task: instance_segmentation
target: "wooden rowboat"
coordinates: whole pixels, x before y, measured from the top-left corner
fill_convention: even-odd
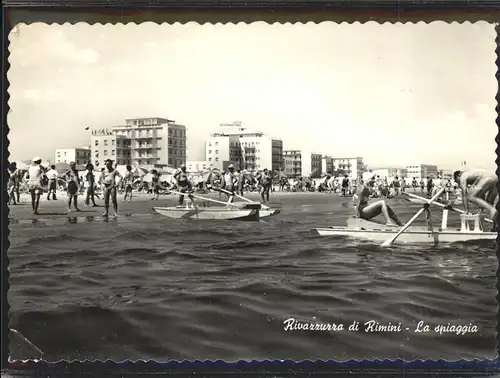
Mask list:
[[[485,240],[495,240],[499,234],[495,232],[471,231],[456,229],[440,229],[431,230],[427,227],[411,226],[395,240],[396,244],[430,244],[452,243]],[[339,227],[319,228],[315,229],[320,236],[340,236],[357,238],[371,241],[381,243],[394,236],[399,232],[400,227],[396,226],[388,226],[379,223],[352,217],[347,220],[347,227]]]
[[[467,214],[463,211],[449,206],[438,203],[435,204],[443,208],[443,214],[440,228],[434,228],[432,224],[430,210],[430,205],[440,196],[444,189],[443,187],[429,200],[413,195],[411,196],[422,201],[424,206],[403,227],[395,226],[389,226],[355,217],[352,217],[347,220],[347,227],[340,227],[318,228],[314,230],[321,236],[342,236],[353,237],[378,242],[382,242],[382,247],[390,246],[394,243],[401,244],[427,244],[452,243],[485,240],[495,240],[498,236],[498,232],[485,232],[483,229],[483,221],[492,222],[491,220],[482,218],[480,214]],[[449,229],[447,223],[449,210],[455,211],[461,213],[461,227],[458,229]],[[423,212],[427,212],[428,227],[410,226]]]
[[[159,214],[170,218],[181,219],[213,220],[234,220],[257,221],[260,219],[260,209],[259,211],[260,204],[256,206],[249,205],[244,208],[224,207],[153,207],[154,211]]]

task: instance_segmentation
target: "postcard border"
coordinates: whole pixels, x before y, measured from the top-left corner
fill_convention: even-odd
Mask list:
[[[262,20],[271,23],[291,19],[295,22],[322,21],[362,22],[371,21],[381,22],[452,21],[496,21],[500,19],[500,7],[497,1],[468,2],[464,1],[450,1],[447,6],[440,2],[431,2],[409,5],[409,1],[327,1],[303,2],[266,1],[244,2],[237,0],[212,3],[200,0],[188,0],[182,3],[171,0],[153,2],[137,0],[125,3],[118,0],[106,1],[107,9],[121,4],[120,14],[97,8],[103,3],[82,0],[62,1],[55,0],[36,2],[37,7],[33,9],[34,1],[8,0],[4,3],[3,22],[4,62],[3,85],[4,105],[2,115],[2,161],[4,168],[2,172],[2,348],[2,369],[12,375],[27,375],[81,373],[105,373],[109,375],[170,373],[190,375],[194,371],[205,376],[228,374],[246,375],[279,374],[309,375],[314,372],[336,374],[355,373],[359,375],[386,375],[391,372],[396,374],[416,372],[420,375],[450,373],[456,376],[490,375],[500,371],[500,360],[462,360],[456,361],[434,360],[352,360],[340,362],[334,360],[302,361],[243,361],[228,363],[221,360],[213,361],[175,361],[163,363],[138,361],[74,362],[63,361],[55,363],[25,361],[8,362],[8,319],[9,307],[7,296],[9,285],[8,256],[9,238],[7,195],[8,134],[9,130],[6,120],[9,109],[7,103],[9,99],[7,73],[9,67],[8,56],[8,33],[19,21],[29,24],[34,22],[61,23],[67,22],[110,23],[144,22],[149,19],[159,23],[158,8],[169,9],[171,13],[177,12],[181,23],[192,21],[203,23],[210,22],[238,22]],[[496,49],[497,83],[500,78],[500,26],[496,23]],[[500,312],[497,305],[497,355],[500,355]],[[495,139],[497,143],[497,175],[500,176],[500,131]],[[497,126],[500,130],[500,87],[496,96]],[[139,14],[132,9],[139,6],[155,10]],[[500,303],[500,282],[497,281],[497,304]],[[497,241],[497,256],[500,260],[500,235]],[[165,22],[171,22],[175,16],[170,15]],[[270,15],[269,9],[281,11]],[[241,15],[235,15],[234,9],[239,9]],[[500,265],[497,269],[497,277],[500,277]],[[500,203],[496,206],[500,212]]]

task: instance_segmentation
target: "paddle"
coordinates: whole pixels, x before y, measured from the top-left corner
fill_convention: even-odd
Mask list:
[[[233,195],[238,198],[242,199],[248,202],[252,203],[255,201],[252,201],[249,199],[239,195],[235,193],[233,193],[222,188],[215,188],[211,187],[212,189],[220,191],[229,195]],[[269,207],[265,205],[261,204],[262,209],[269,209]]]
[[[447,208],[451,210],[455,211],[459,213],[465,213],[465,211],[460,209],[443,204],[439,202],[434,202],[434,204],[438,206],[443,208]],[[425,201],[426,201],[426,199],[417,195],[410,193],[404,193],[408,196]],[[484,220],[490,223],[493,223],[492,219],[484,218]]]
[[[395,236],[387,240],[380,246],[385,247],[391,246],[394,241],[416,220],[428,207],[431,203],[435,201],[442,193],[445,189],[445,187],[443,187],[429,200],[427,202],[422,209],[419,210],[402,228]]]
[[[232,206],[236,208],[238,208],[240,207],[231,203],[225,202],[220,201],[204,197],[198,196],[194,194],[190,193],[182,193],[172,190],[169,191],[174,194],[187,196],[195,198],[202,200],[210,201],[216,203],[222,204],[227,206],[228,205]]]

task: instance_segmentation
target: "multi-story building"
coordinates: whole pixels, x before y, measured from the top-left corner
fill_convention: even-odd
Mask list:
[[[329,156],[324,156],[322,157],[321,168],[321,173],[323,174],[327,174],[331,175],[334,173],[334,169],[333,158]]]
[[[218,132],[212,133],[210,138],[206,142],[206,159],[212,168],[217,168],[222,170],[226,170],[229,164],[233,164],[237,169],[258,170],[267,169],[279,171],[283,168],[283,161],[282,157],[283,145],[281,140],[271,137],[260,132],[247,131],[246,128],[241,127],[241,122],[235,122],[231,124],[221,124]]]
[[[206,161],[187,161],[186,164],[186,168],[187,172],[193,173],[202,172],[210,168],[210,164]]]
[[[130,139],[123,135],[117,135],[109,130],[92,130],[91,135],[91,142],[92,160],[96,166],[104,166],[104,162],[108,159],[112,160],[118,165],[127,165],[131,164],[131,158]]]
[[[441,169],[443,170],[438,170],[438,173],[443,179],[448,180],[453,180],[453,170],[447,170]]]
[[[285,174],[288,176],[298,176],[316,178],[321,177],[322,167],[322,155],[300,150],[283,150],[283,156],[285,160]]]
[[[78,165],[84,165],[88,163],[91,159],[91,151],[87,148],[68,148],[64,149],[55,149],[55,164],[60,163],[65,163],[69,164],[70,162],[74,162]]]
[[[126,119],[126,124],[121,126],[116,126],[112,129],[114,134],[123,136],[130,140],[131,165],[154,166],[171,166],[175,168],[186,163],[187,149],[187,145],[186,126],[175,124],[175,122],[164,118],[153,117],[151,118],[144,118]]]
[[[388,179],[397,177],[400,178],[406,178],[407,174],[406,169],[402,168],[388,167],[387,168],[383,168],[373,169],[372,172],[382,178],[388,178]]]
[[[356,179],[361,178],[362,174],[366,171],[366,166],[363,162],[363,157],[333,157],[332,160],[334,174],[339,175],[343,175],[347,174],[351,178]]]
[[[410,165],[406,166],[407,177],[411,179],[415,178],[418,180],[422,178],[426,178],[428,177],[433,178],[437,178],[438,172],[438,167],[435,165],[419,164]]]

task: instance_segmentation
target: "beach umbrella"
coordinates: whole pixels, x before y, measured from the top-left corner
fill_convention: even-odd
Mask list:
[[[140,177],[144,176],[144,175],[148,174],[148,170],[144,168],[140,167],[136,167],[133,171],[134,175],[136,175]]]
[[[125,175],[127,171],[126,166],[127,165],[117,165],[115,169],[123,176]]]
[[[142,181],[147,182],[152,182],[153,175],[150,173],[146,173],[146,174],[142,176]]]
[[[160,181],[162,182],[166,182],[171,183],[173,178],[173,175],[169,174],[162,174],[160,177]]]
[[[201,176],[202,180],[206,182],[211,183],[215,180],[221,178],[222,174],[220,170],[216,168],[208,170],[206,170],[202,172]]]
[[[177,170],[171,167],[164,167],[162,168],[161,168],[160,172],[164,174],[174,174],[175,172]]]
[[[49,161],[43,161],[41,164],[41,166],[45,168],[49,168],[51,164],[50,163]]]
[[[16,163],[17,169],[23,170],[27,170],[29,167],[29,165],[21,161],[17,161]]]

